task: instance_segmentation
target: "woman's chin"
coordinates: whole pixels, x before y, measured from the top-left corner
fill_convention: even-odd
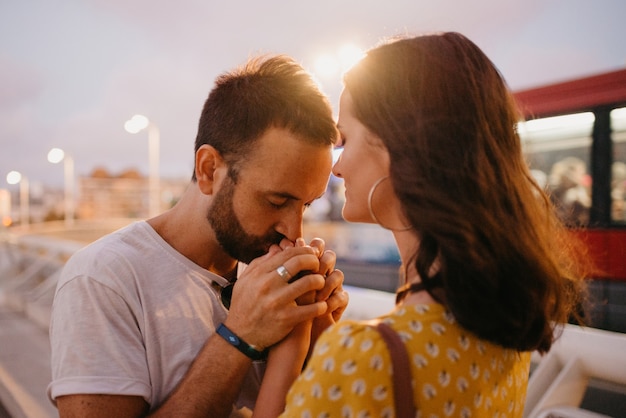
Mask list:
[[[349,208],[344,207],[342,214],[343,219],[348,222],[355,223],[372,223],[371,218],[368,213],[362,213],[362,211],[357,211],[359,212],[349,210]]]

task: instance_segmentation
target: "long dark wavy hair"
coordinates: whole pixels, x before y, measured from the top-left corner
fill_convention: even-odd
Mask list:
[[[548,198],[533,179],[523,155],[515,125],[521,118],[508,87],[497,69],[484,53],[470,40],[458,33],[442,33],[392,40],[368,52],[365,58],[344,76],[344,85],[352,98],[357,118],[372,132],[381,138],[390,155],[390,177],[406,217],[420,238],[420,246],[411,260],[431,295],[450,310],[461,326],[487,340],[509,348],[547,352],[555,337],[555,327],[575,314],[585,295],[584,278],[588,265],[584,255],[557,218]],[[433,277],[428,275],[435,261],[441,266]]]

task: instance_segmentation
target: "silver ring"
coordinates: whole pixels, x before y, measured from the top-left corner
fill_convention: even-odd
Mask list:
[[[276,271],[280,277],[286,281],[288,281],[291,277],[290,273],[289,272],[286,268],[285,266],[281,265],[280,266],[276,268]]]

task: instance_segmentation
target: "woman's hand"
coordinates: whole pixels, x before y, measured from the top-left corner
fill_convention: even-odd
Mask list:
[[[276,417],[284,411],[287,392],[302,370],[310,346],[311,330],[312,321],[309,320],[298,324],[285,338],[270,349],[266,369],[252,418]]]

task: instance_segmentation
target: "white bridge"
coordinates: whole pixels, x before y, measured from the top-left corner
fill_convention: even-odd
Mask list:
[[[75,251],[102,235],[126,224],[129,220],[117,220],[105,224],[77,224],[74,230],[68,231],[61,225],[48,225],[45,229],[25,231],[17,234],[0,230],[0,418],[8,417],[45,418],[58,416],[56,409],[46,398],[46,388],[50,380],[50,350],[48,338],[48,328],[51,306],[58,275],[65,262]],[[626,417],[626,334],[568,325],[561,337],[543,358],[534,353],[524,417],[560,418]],[[348,286],[350,302],[344,318],[369,319],[388,312],[393,306],[394,295],[386,292]]]

